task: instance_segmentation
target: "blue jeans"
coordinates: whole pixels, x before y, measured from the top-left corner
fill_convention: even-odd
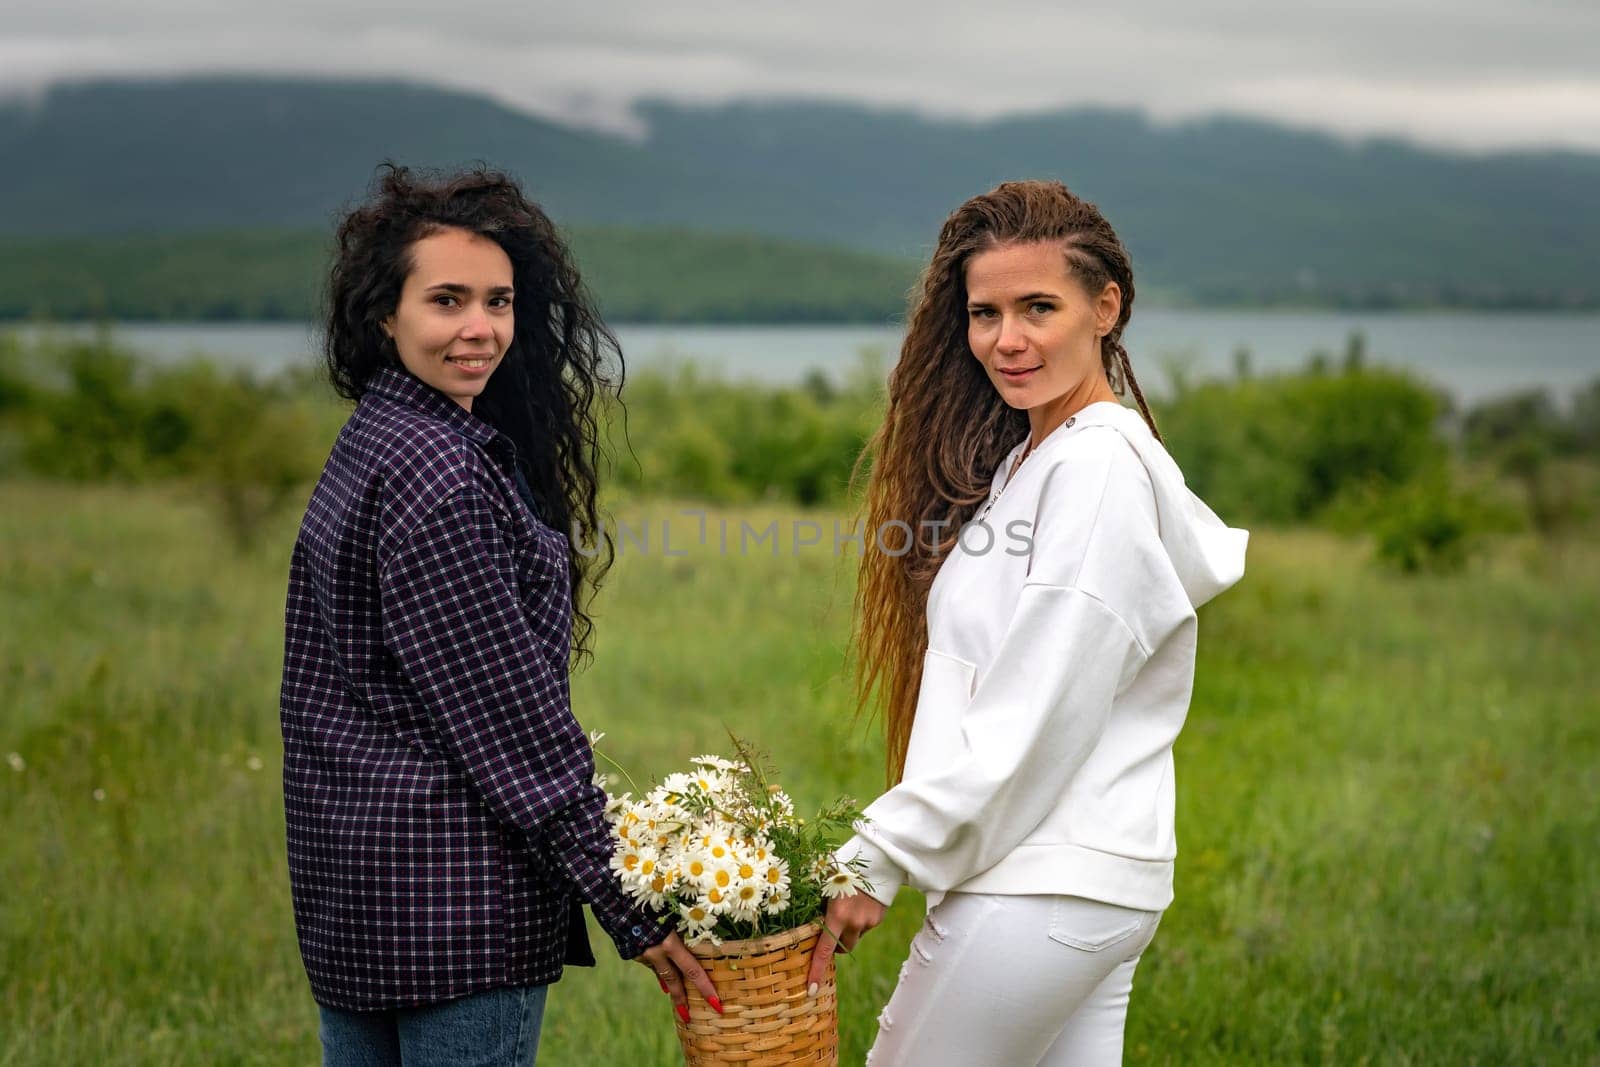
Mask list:
[[[540,985],[521,988],[499,988],[444,1002],[414,1008],[359,1012],[320,1007],[324,1067],[531,1067],[535,1062],[548,986]]]

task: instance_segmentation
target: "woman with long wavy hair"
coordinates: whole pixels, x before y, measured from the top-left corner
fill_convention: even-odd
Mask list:
[[[870,445],[866,544],[855,605],[858,696],[884,708],[890,783],[840,854],[862,874],[868,892],[832,902],[812,973],[878,923],[903,883],[923,891],[930,909],[880,1023],[870,1063],[920,1066],[1118,1063],[1134,968],[1172,897],[1174,791],[1172,749],[1187,712],[1193,682],[1197,608],[1242,577],[1247,534],[1227,527],[1187,487],[1163,444],[1121,341],[1135,298],[1129,255],[1098,209],[1056,181],[1009,182],[964,203],[946,222],[915,299],[882,426]],[[1131,388],[1138,412],[1117,400]]]
[[[599,435],[594,403],[620,380],[620,351],[591,306],[556,228],[508,176],[483,169],[427,180],[391,165],[373,196],[342,220],[330,282],[325,358],[335,389],[353,404],[307,507],[291,561],[281,699],[288,859],[299,946],[320,1015],[326,1064],[457,1063],[521,1065],[534,1062],[546,993],[566,963],[593,964],[581,906],[587,902],[622,956],[648,965],[685,1016],[684,980],[694,981],[715,1007],[715,990],[665,919],[634,908],[607,867],[611,851],[590,746],[569,705],[568,661],[586,653],[591,626],[583,605],[605,562],[568,542],[568,530],[595,529]]]

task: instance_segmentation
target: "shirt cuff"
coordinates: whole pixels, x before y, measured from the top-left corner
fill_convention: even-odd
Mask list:
[[[614,943],[622,960],[632,960],[648,949],[660,944],[676,930],[670,914],[637,909],[631,913],[616,917],[614,925],[601,919],[601,924]]]
[[[891,906],[898,891],[906,879],[906,873],[885,854],[882,849],[858,833],[837,850],[837,857],[841,864],[859,859],[862,863],[856,868],[866,884],[866,893],[886,907]]]

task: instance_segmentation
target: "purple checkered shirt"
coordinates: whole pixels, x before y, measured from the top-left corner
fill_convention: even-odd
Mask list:
[[[660,920],[631,906],[607,865],[611,852],[589,744],[571,709],[567,676],[572,612],[566,539],[537,520],[518,490],[510,440],[410,374],[388,367],[376,375],[340,433],[308,506],[293,553],[288,591],[281,710],[288,859],[299,944],[315,1000],[326,1006],[360,1011],[432,1003],[491,988],[546,983],[559,979],[564,962],[591,962],[578,901],[585,901],[628,959],[667,936]]]

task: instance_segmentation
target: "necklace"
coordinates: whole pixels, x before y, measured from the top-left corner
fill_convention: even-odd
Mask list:
[[[999,490],[992,494],[982,510],[974,521],[982,522],[997,503],[1008,487],[1012,484],[1019,473],[1021,468],[1034,449],[1034,443],[1031,438],[1028,445],[1011,470]],[[1075,422],[1075,416],[1070,416],[1058,429],[1070,428]]]

